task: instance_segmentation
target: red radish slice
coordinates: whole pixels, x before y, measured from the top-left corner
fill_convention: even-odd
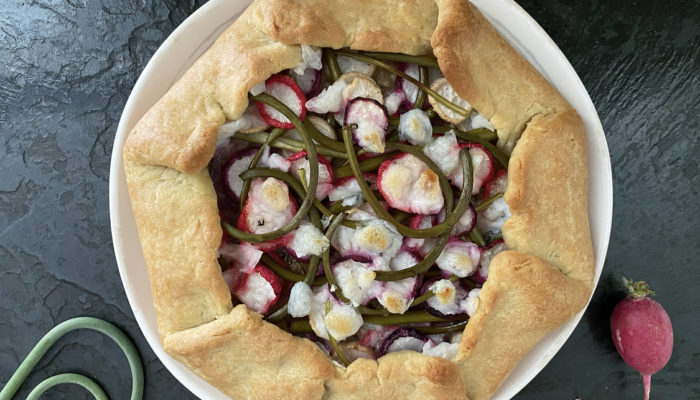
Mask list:
[[[239,151],[231,156],[227,164],[225,172],[225,183],[227,194],[232,198],[239,201],[243,183],[239,175],[248,169],[250,162],[259,149],[256,148],[250,148]]]
[[[467,148],[470,154],[472,160],[473,176],[473,194],[477,194],[483,186],[494,174],[494,162],[491,154],[485,149],[483,145],[475,143],[465,143],[459,147],[462,148]]]
[[[417,352],[421,352],[424,344],[428,341],[427,337],[415,329],[411,328],[403,328],[403,327],[395,330],[389,335],[379,347],[377,354],[380,357],[388,353],[403,350],[412,350]]]
[[[262,251],[247,243],[238,244],[226,243],[221,246],[219,250],[219,255],[231,263],[230,267],[235,269],[244,273],[250,273],[258,263],[263,253]]]
[[[444,200],[437,176],[428,166],[419,159],[407,153],[403,154],[382,163],[379,169],[377,182],[379,190],[389,205],[396,209],[407,212],[421,214],[437,214],[444,205]]]
[[[350,259],[346,259],[333,265],[332,270],[338,285],[349,301],[356,307],[362,304],[366,304],[370,300],[378,296],[384,284],[374,280],[376,273],[369,263],[363,263]]]
[[[459,153],[461,149],[467,148],[470,154],[472,160],[473,176],[473,189],[472,194],[478,194],[485,182],[489,180],[493,175],[494,171],[494,164],[492,156],[482,145],[474,143],[458,144],[454,132],[449,132],[441,136],[434,138],[431,142],[424,146],[423,152],[440,167],[441,171],[450,179],[452,184],[461,189],[463,182],[463,178],[462,169],[459,160]]]
[[[239,118],[223,125],[218,129],[217,136],[217,147],[221,147],[230,141],[230,137],[238,132],[243,133],[252,133],[262,131],[270,127],[260,115],[255,104],[251,104]]]
[[[237,222],[238,228],[247,232],[260,234],[273,231],[283,226],[296,214],[298,206],[295,200],[290,194],[286,183],[274,178],[257,178],[252,181],[246,202]],[[262,251],[268,251],[289,242],[293,237],[292,232],[280,238],[267,242],[254,244]]]
[[[441,78],[434,81],[430,88],[449,101],[459,106],[468,112],[472,109],[471,105],[457,94],[445,78]],[[428,96],[429,102],[438,115],[444,120],[453,124],[457,124],[466,119],[466,117],[455,112],[438,103],[432,96]]]
[[[388,115],[393,116],[397,114],[400,107],[406,100],[406,97],[404,93],[400,88],[396,88],[387,94],[384,98],[384,104],[387,109]]]
[[[344,105],[334,116],[337,122],[341,125],[346,125],[345,119],[346,115],[346,108],[353,99],[360,98],[372,99],[379,104],[382,104],[384,99],[380,88],[370,77],[360,73],[355,72],[351,72],[343,75],[338,79],[347,82],[347,86],[343,89],[342,93]],[[388,115],[387,117],[387,125],[388,123]]]
[[[331,239],[331,245],[341,256],[356,259],[363,259],[371,261],[374,267],[388,269],[389,260],[399,251],[403,238],[393,226],[385,221],[377,218],[373,215],[359,209],[353,209],[347,219],[360,222],[355,229],[344,226],[339,226]]]
[[[484,189],[484,200],[496,194],[505,193],[507,186],[507,181],[508,179],[507,174],[507,170],[501,169],[495,173],[491,179],[485,184]]]
[[[447,279],[439,279],[435,278],[425,282],[421,290],[421,294],[431,290],[436,294],[423,303],[423,308],[429,313],[440,318],[451,320],[462,318],[467,312],[467,306],[468,290],[462,287],[459,281],[451,282]]]
[[[419,290],[422,282],[422,276],[419,275],[396,281],[385,282],[382,291],[377,298],[378,302],[390,312],[396,314],[403,314],[409,307],[411,302]],[[418,257],[410,251],[402,250],[393,257],[390,262],[390,270],[397,271],[412,267],[420,261]]]
[[[480,128],[485,128],[494,131],[495,129],[488,119],[474,109],[472,109],[469,117],[457,125],[460,130],[467,131]]]
[[[453,227],[452,234],[457,236],[469,233],[473,229],[477,222],[477,214],[475,209],[470,203],[465,212],[462,216]]]
[[[307,68],[301,75],[294,72],[295,79],[297,83],[307,98],[310,98],[316,95],[320,91],[321,85],[322,71],[311,68]]]
[[[474,243],[464,241],[458,238],[451,238],[435,262],[439,268],[447,273],[455,275],[462,278],[472,275],[477,269],[481,256],[480,248]]]
[[[214,186],[217,197],[217,204],[219,213],[223,219],[229,223],[236,221],[239,211],[239,200],[230,196],[227,186],[226,177],[226,170],[232,155],[246,148],[248,144],[242,144],[239,140],[234,140],[227,145],[218,147],[215,151],[209,169],[211,179]]]
[[[368,76],[372,76],[374,72],[376,67],[372,64],[367,63],[350,57],[339,55],[337,58],[338,65],[340,69],[343,74],[350,72],[356,72],[361,73]]]
[[[242,118],[246,118],[248,120],[247,125],[249,126],[245,128],[241,128],[238,132],[243,133],[252,133],[261,132],[267,129],[269,126],[262,117],[259,112],[256,105],[250,105],[246,110]]]
[[[353,129],[353,137],[360,147],[367,151],[377,153],[384,153],[385,137],[389,121],[388,115],[385,107],[374,99],[359,97],[350,101],[347,106],[345,112],[345,121],[347,126],[353,124],[357,126]]]
[[[424,239],[422,238],[405,238],[402,245],[403,249],[414,252],[423,257],[432,249],[437,241],[437,239],[433,238]],[[421,215],[419,214],[412,217],[409,222],[409,227],[416,229],[425,229],[434,226],[438,223],[438,215]]]
[[[339,342],[338,346],[348,362],[352,363],[355,360],[360,358],[371,359],[376,359],[376,355],[373,349],[369,347],[361,345],[358,341],[344,341],[340,343]]]
[[[500,252],[506,249],[506,245],[502,239],[500,239],[493,242],[484,248],[481,249],[481,257],[478,269],[476,273],[472,275],[471,279],[480,284],[485,283],[488,277],[489,268],[491,260]]]
[[[278,301],[281,291],[281,283],[279,279],[273,272],[263,265],[258,265],[248,274],[244,275],[242,279],[232,288],[231,292],[243,303],[251,310],[264,314]]]
[[[417,98],[419,90],[417,86],[410,82],[400,77],[396,79],[397,87],[401,89],[405,96],[404,106],[408,109],[413,108]],[[420,74],[419,67],[414,64],[404,64],[406,63],[400,65],[399,69],[416,80],[420,80]]]
[[[399,140],[405,140],[414,146],[425,145],[432,139],[432,125],[430,120],[424,111],[417,109],[413,109],[401,114],[398,127],[399,135]]]
[[[342,80],[338,80],[330,86],[324,89],[316,96],[308,100],[306,107],[309,111],[321,114],[325,114],[329,112],[337,113],[344,107],[345,103],[343,97],[343,91],[348,84]]]
[[[375,349],[377,349],[380,345],[397,327],[391,326],[384,326],[366,325],[361,329],[359,330],[358,335],[360,339],[359,342],[363,345]]]
[[[292,77],[284,74],[278,74],[272,76],[266,80],[265,85],[266,86],[265,93],[279,100],[284,104],[302,120],[305,118],[306,110],[305,106],[306,102],[306,98],[302,90]],[[258,102],[257,107],[258,111],[264,120],[270,125],[278,128],[287,129],[293,129],[294,125],[283,115],[278,111],[266,104]]]
[[[495,236],[499,236],[499,232],[501,232],[503,224],[511,215],[509,207],[503,197],[497,199],[487,207],[487,208],[480,212],[477,218],[477,225],[476,225],[480,232],[489,234]]]
[[[328,195],[328,199],[333,202],[338,201],[342,201],[342,204],[346,206],[359,206],[364,200],[359,184],[353,176],[348,177],[342,178],[335,183]],[[363,174],[366,183],[372,190],[376,189],[377,175],[370,173]]]
[[[334,179],[333,170],[330,162],[326,158],[319,154],[318,156],[319,166],[318,182],[316,194],[317,199],[322,200],[326,197],[333,187],[332,183]],[[291,172],[294,176],[299,177],[299,170],[304,168],[306,181],[308,184],[310,177],[310,165],[306,155],[306,150],[301,150],[303,151],[294,154],[287,159],[291,162]]]

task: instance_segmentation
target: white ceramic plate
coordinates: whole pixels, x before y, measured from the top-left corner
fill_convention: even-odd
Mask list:
[[[166,367],[179,381],[200,398],[226,400],[226,396],[164,352],[159,337],[146,268],[139,241],[126,185],[121,154],[126,135],[141,117],[249,4],[249,0],[211,0],[191,16],[172,33],[153,56],[138,80],[127,102],[118,127],[112,154],[110,177],[110,211],[113,242],[119,270],[127,296],[137,321],[151,347]],[[608,244],[612,215],[612,175],[607,145],[599,118],[583,85],[572,67],[556,45],[535,21],[512,0],[473,0],[474,4],[483,12],[501,34],[551,82],[577,110],[584,122],[589,148],[589,170],[590,174],[589,211],[596,265],[595,283],[599,280]],[[565,342],[581,318],[583,311],[562,326],[549,334],[529,353],[524,357],[495,395],[493,399],[509,399],[522,389],[548,362]]]

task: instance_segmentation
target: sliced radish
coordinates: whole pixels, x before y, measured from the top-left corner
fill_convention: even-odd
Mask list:
[[[256,105],[249,105],[241,117],[235,120],[222,125],[219,129],[217,135],[217,146],[221,146],[227,143],[230,137],[238,132],[245,133],[251,133],[263,131],[269,127],[269,126],[261,116],[258,111]]]
[[[432,137],[432,124],[425,112],[419,109],[413,109],[400,115],[400,121],[398,126],[399,136],[399,140],[404,140],[415,146],[424,145],[430,141]]]
[[[319,200],[323,200],[333,188],[333,179],[334,181],[333,170],[331,164],[326,158],[319,154],[318,157],[319,166],[318,177],[318,183],[316,192],[316,196]],[[306,150],[301,150],[303,151],[294,154],[287,159],[291,162],[291,173],[298,178],[300,169],[304,169],[306,182],[310,182],[310,164],[306,155]]]
[[[375,66],[360,60],[350,57],[339,55],[337,58],[338,65],[342,73],[355,72],[361,73],[368,76],[372,76],[375,70]]]
[[[445,176],[450,179],[452,184],[460,188],[462,187],[462,175],[461,166],[459,160],[459,154],[460,148],[454,133],[450,131],[441,136],[434,137],[429,143],[424,146],[423,151],[432,161],[436,163]]]
[[[413,108],[415,103],[417,99],[419,89],[416,85],[400,77],[396,81],[397,87],[401,89],[405,96],[404,106],[408,109]],[[404,64],[406,63],[400,65],[399,69],[416,80],[420,80],[420,74],[419,67],[415,64]]]
[[[469,117],[457,125],[460,130],[467,131],[480,128],[485,128],[494,131],[495,129],[488,119],[474,109],[472,109]]]
[[[307,116],[307,121],[311,123],[320,133],[329,138],[334,140],[338,139],[335,130],[323,119],[313,115],[309,115],[311,116]],[[284,136],[300,141],[302,141],[302,137],[296,129],[292,129],[285,132]]]
[[[344,341],[340,343],[339,342],[338,346],[348,362],[352,363],[355,360],[361,358],[372,359],[376,359],[375,351],[371,348],[363,345],[356,341]]]
[[[292,77],[284,74],[278,74],[272,76],[266,80],[265,85],[266,86],[265,93],[277,99],[284,104],[295,114],[302,120],[305,118],[306,110],[305,106],[306,102],[306,97],[299,86]],[[278,128],[287,129],[291,129],[295,127],[287,118],[278,111],[266,104],[258,102],[257,109],[261,116],[268,124]]]
[[[284,172],[289,172],[292,165],[290,161],[281,154],[273,153],[268,145],[264,145],[263,152],[259,161],[259,165],[263,166],[268,168],[277,169]]]
[[[459,96],[445,78],[439,78],[431,86],[432,89],[447,100],[459,106],[469,112],[472,108],[470,104]],[[447,122],[457,124],[465,120],[466,117],[455,112],[438,103],[432,96],[428,96],[430,104],[440,117]]]
[[[432,279],[423,284],[422,293],[432,290],[435,294],[423,303],[425,310],[431,314],[443,319],[458,319],[462,317],[466,314],[466,300],[468,296],[468,291],[461,286],[458,281],[453,283],[446,279]]]
[[[355,72],[351,72],[343,75],[338,79],[348,83],[342,92],[343,102],[343,107],[337,112],[333,114],[337,122],[341,125],[345,125],[345,118],[346,114],[345,109],[349,102],[356,98],[366,98],[375,100],[378,104],[383,104],[384,98],[380,87],[376,84],[372,78],[363,74]]]
[[[298,74],[294,71],[294,76],[295,80],[299,86],[306,97],[309,98],[314,96],[319,93],[321,86],[322,75],[322,71],[311,68],[307,68],[302,74]]]
[[[477,218],[477,228],[483,233],[487,233],[491,235],[498,236],[502,229],[502,227],[505,222],[511,215],[509,207],[503,197],[497,199],[484,210],[480,212]]]
[[[330,112],[334,113],[334,117],[339,124],[344,125],[345,109],[346,105],[353,99],[359,97],[371,98],[381,104],[383,100],[381,89],[377,85],[370,76],[355,72],[349,72],[340,76],[338,80],[315,97],[309,100],[306,106],[308,110],[316,113],[323,114]]]
[[[459,188],[463,186],[463,175],[461,165],[459,161],[459,153],[462,148],[468,148],[472,160],[473,176],[473,181],[472,194],[477,194],[481,189],[485,182],[489,180],[493,174],[494,168],[494,164],[492,156],[482,145],[474,143],[459,144],[453,131],[449,132],[441,136],[433,138],[423,149],[424,153],[432,160],[436,163],[443,173],[450,179],[452,184]]]
[[[421,352],[424,344],[428,341],[427,337],[418,331],[412,328],[398,328],[389,335],[386,338],[379,347],[377,354],[380,357],[388,353],[403,350],[413,350],[411,351]]]
[[[453,227],[452,234],[457,236],[469,233],[473,229],[476,224],[477,220],[477,215],[476,211],[470,203],[462,216],[455,224]]]
[[[331,239],[331,246],[344,257],[360,257],[371,260],[375,268],[388,269],[389,260],[396,255],[401,246],[403,237],[398,232],[394,226],[364,211],[353,209],[348,217],[349,220],[360,221],[355,229],[340,225]]]
[[[350,101],[346,107],[345,116],[345,121],[347,125],[355,124],[357,126],[353,128],[353,137],[360,147],[369,152],[378,153],[384,153],[385,137],[389,121],[388,115],[385,107],[374,99],[358,97]]]
[[[403,242],[402,248],[418,254],[423,257],[432,249],[437,241],[435,238],[405,238]],[[409,227],[416,229],[425,229],[434,226],[438,223],[438,215],[423,215],[419,214],[412,217],[409,222]]]
[[[257,265],[251,272],[243,277],[231,291],[235,296],[251,310],[264,314],[278,301],[281,291],[281,283],[279,279],[273,272],[263,265]]]
[[[240,199],[243,182],[239,176],[242,173],[249,168],[250,162],[257,152],[258,148],[249,148],[239,151],[231,156],[227,164],[225,171],[225,185],[228,195],[237,201]]]
[[[232,243],[224,243],[219,249],[219,255],[231,263],[229,268],[233,268],[244,273],[250,273],[259,262],[263,252],[251,245],[247,243],[236,244]]]
[[[370,300],[376,297],[381,291],[383,284],[374,280],[376,273],[373,269],[370,264],[356,261],[351,259],[347,259],[332,265],[333,273],[338,284],[344,295],[351,301],[352,305],[356,307],[362,304],[366,304]]]
[[[475,143],[465,143],[459,147],[468,149],[472,160],[473,176],[473,194],[478,193],[486,182],[492,178],[494,173],[494,163],[492,155],[485,149],[483,145]]]
[[[316,96],[308,100],[306,107],[309,111],[321,114],[325,114],[329,112],[337,113],[346,105],[343,96],[343,91],[348,84],[342,80],[338,80],[330,86],[324,89]]]
[[[505,193],[507,186],[507,181],[508,179],[507,174],[507,170],[501,169],[495,173],[491,179],[485,184],[484,189],[484,200],[494,195],[499,194]]]
[[[481,255],[479,248],[476,244],[464,241],[458,238],[451,238],[436,261],[437,266],[443,271],[457,276],[461,278],[466,277],[474,273],[478,267]]]
[[[334,117],[340,125],[346,125],[345,118],[347,116],[345,107],[354,99],[359,98],[365,98],[375,100],[377,103],[382,104],[384,99],[381,90],[371,77],[357,72],[350,72],[342,75],[339,79],[345,81],[347,84],[342,93],[344,105],[338,112],[334,113]],[[387,117],[387,125],[388,123],[388,115]]]
[[[487,280],[490,263],[494,256],[507,248],[502,238],[493,242],[484,248],[482,249],[482,253],[477,272],[473,275],[472,275],[471,279],[478,283],[483,284]]]
[[[393,116],[397,114],[400,107],[406,100],[406,96],[400,88],[398,88],[393,90],[384,96],[384,104],[387,109],[388,115]]]
[[[444,200],[437,176],[429,167],[418,158],[407,153],[404,153],[396,157],[386,161],[379,167],[377,183],[378,188],[384,198],[391,207],[407,212],[421,214],[437,214],[444,205]]]
[[[440,357],[449,360],[454,360],[459,352],[459,342],[455,343],[444,342],[437,343],[432,340],[430,340],[425,343],[422,350],[422,354],[429,356]]]
[[[421,279],[417,275],[403,280],[385,282],[382,292],[377,298],[378,302],[390,312],[396,314],[403,314],[409,307],[411,302],[420,288]],[[412,267],[420,261],[416,255],[409,251],[402,250],[390,260],[390,267],[392,271],[397,271]]]
[[[298,65],[294,67],[293,72],[298,74],[302,74],[306,69],[322,70],[322,49],[320,48],[304,44],[301,44],[301,49],[302,61]]]
[[[289,193],[286,183],[274,178],[257,178],[252,181],[245,205],[238,219],[237,227],[247,232],[259,234],[271,232],[283,226],[297,213],[297,203]],[[292,238],[292,233],[272,241],[254,244],[262,251],[268,251],[289,242]]]
[[[359,343],[370,348],[377,349],[381,344],[396,328],[395,326],[377,325],[365,324],[358,332],[359,339]]]
[[[341,179],[336,182],[328,195],[328,199],[333,202],[338,201],[342,201],[342,205],[347,206],[358,206],[364,202],[364,198],[358,182],[354,177],[350,176]],[[377,188],[376,184],[377,180],[376,174],[368,173],[363,174],[365,181],[372,191]]]
[[[328,339],[329,334],[335,339],[339,341],[343,340],[355,334],[362,327],[363,321],[361,314],[352,306],[342,303],[333,296],[330,291],[328,285],[314,289],[314,297],[312,301],[309,321],[312,329],[316,335],[324,339]],[[330,299],[330,310],[326,313],[326,304]]]

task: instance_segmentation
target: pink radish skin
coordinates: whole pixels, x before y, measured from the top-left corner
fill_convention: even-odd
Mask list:
[[[651,375],[662,369],[670,359],[673,345],[673,331],[669,316],[661,305],[647,296],[653,293],[645,282],[631,282],[623,278],[623,282],[630,294],[617,304],[611,316],[610,324],[614,344],[624,361],[636,370],[642,375],[644,390],[644,399],[649,400]]]
[[[306,113],[306,98],[302,90],[292,77],[282,74],[278,74],[272,76],[265,81],[265,93],[274,97],[285,105],[298,116],[300,120],[304,120]],[[294,125],[284,116],[278,111],[266,104],[259,102],[256,105],[260,115],[266,123],[277,128],[288,129],[293,129]]]

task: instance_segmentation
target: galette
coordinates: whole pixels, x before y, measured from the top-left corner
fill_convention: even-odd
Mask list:
[[[144,116],[129,134],[123,152],[127,183],[150,281],[160,335],[165,351],[233,399],[488,399],[532,346],[585,307],[593,287],[594,263],[588,219],[588,180],[586,136],[579,115],[546,79],[505,41],[475,6],[464,0],[368,0],[346,1],[296,0],[255,0]]]

